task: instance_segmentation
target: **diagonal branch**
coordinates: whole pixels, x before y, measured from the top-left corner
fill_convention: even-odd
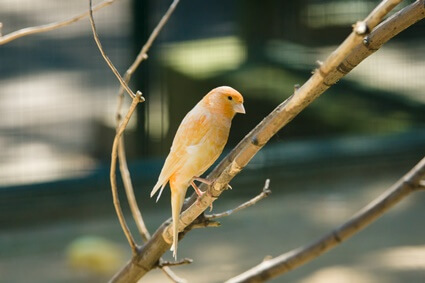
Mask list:
[[[98,36],[95,24],[93,17],[92,4],[92,0],[89,0],[89,17],[93,34],[94,39],[97,45],[102,56],[108,65],[119,81],[121,85],[127,92],[129,94],[131,98],[135,98],[136,96],[123,79],[109,58],[104,51],[101,43]],[[141,96],[139,98],[143,103],[144,99],[142,96]]]
[[[131,79],[131,77],[142,61],[148,58],[147,53],[155,40],[164,26],[168,21],[170,17],[176,8],[180,0],[173,0],[173,1],[166,12],[161,19],[150,35],[147,41],[142,48],[139,53],[136,59],[126,72],[124,78],[125,76],[126,81]]]
[[[425,157],[420,162],[396,183],[380,196],[374,200],[341,226],[340,226],[312,244],[299,248],[283,254],[275,258],[264,261],[258,265],[235,277],[225,282],[227,283],[234,283],[263,282],[294,269],[303,264],[317,257],[343,242],[367,226],[391,208],[413,192],[419,190],[420,180],[425,177]]]
[[[142,62],[144,60],[148,58],[147,54],[150,48],[164,26],[168,21],[170,17],[176,8],[180,0],[173,0],[173,1],[166,12],[161,19],[150,35],[148,39],[141,49],[135,60],[132,64],[127,70],[124,75],[124,81],[128,84],[133,74]],[[121,111],[123,100],[124,89],[121,85],[118,94],[117,119],[120,120],[121,115]]]
[[[332,52],[318,70],[318,72],[322,77],[326,77],[328,73],[336,68],[352,50],[352,47],[362,42],[364,36],[374,29],[391,10],[403,0],[384,0],[366,17],[364,21],[358,22],[353,26],[353,31],[336,50]]]
[[[267,197],[271,194],[271,190],[269,189],[269,185],[270,181],[268,178],[265,182],[264,186],[261,193],[255,197],[244,203],[235,208],[227,210],[227,211],[220,213],[209,215],[205,215],[205,218],[209,220],[225,217],[229,216],[232,214],[249,207],[255,204],[261,200]]]
[[[189,207],[182,213],[179,223],[179,230],[182,230],[191,223],[208,208],[213,201],[226,189],[230,180],[242,170],[259,150],[264,146],[273,135],[289,122],[327,89],[352,69],[346,70],[342,68],[346,58],[355,58],[359,63],[390,39],[411,25],[425,17],[424,0],[418,0],[392,16],[375,28],[374,24],[379,22],[385,15],[387,9],[375,9],[370,18],[376,19],[370,23],[369,29],[373,29],[366,39],[376,47],[373,51],[369,50],[370,45],[363,47],[362,38],[345,45],[345,49],[341,51],[349,55],[335,60],[326,60],[321,67],[322,71],[315,72],[310,79],[289,98],[275,109],[234,148],[231,152],[210,174],[207,178],[215,181],[207,190],[205,185],[201,184],[201,190],[206,191],[196,202],[196,196],[193,195],[188,203]],[[142,277],[155,266],[159,259],[170,247],[172,233],[169,222],[164,222],[157,230],[149,241],[138,251],[137,255],[112,278],[112,282],[135,282]],[[325,73],[326,68],[331,71]],[[391,1],[384,1],[390,3],[396,3]]]
[[[15,31],[3,36],[2,36],[0,32],[0,46],[1,45],[5,44],[24,36],[40,33],[51,31],[62,27],[67,26],[84,18],[89,16],[89,11],[80,14],[69,19],[43,25],[25,28]],[[98,4],[93,7],[93,12],[110,5],[117,0],[106,0]],[[0,22],[0,30],[1,32],[1,24]]]

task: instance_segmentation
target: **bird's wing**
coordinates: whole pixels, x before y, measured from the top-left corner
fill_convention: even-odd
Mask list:
[[[158,200],[164,188],[172,174],[176,172],[186,161],[190,155],[190,149],[203,141],[203,139],[207,136],[210,129],[208,118],[209,113],[200,107],[198,105],[187,114],[181,123],[175,135],[171,149],[162,169],[158,180],[151,193],[151,197],[161,188],[160,192],[157,199]]]

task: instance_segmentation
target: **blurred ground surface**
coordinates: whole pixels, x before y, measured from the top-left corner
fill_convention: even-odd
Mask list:
[[[179,245],[179,257],[189,257],[195,259],[192,265],[174,268],[177,273],[192,282],[220,282],[258,263],[267,255],[275,256],[316,239],[345,220],[396,181],[416,161],[400,158],[378,164],[347,164],[335,166],[324,163],[322,168],[305,172],[302,178],[295,172],[280,172],[276,170],[258,171],[258,180],[254,183],[247,178],[254,173],[250,171],[235,179],[233,191],[225,192],[222,198],[215,203],[214,211],[221,211],[233,207],[246,200],[260,190],[263,178],[270,177],[273,195],[254,206],[239,213],[221,220],[222,226],[217,228],[194,230]],[[425,231],[423,221],[425,196],[424,192],[419,192],[406,199],[371,226],[345,243],[312,262],[280,278],[275,282],[306,282],[310,283],[333,282],[390,282],[425,282]],[[75,239],[90,235],[103,237],[122,246],[123,253],[128,255],[129,249],[118,225],[117,219],[113,216],[61,221],[46,225],[39,225],[3,230],[0,234],[0,266],[1,282],[26,282],[30,277],[32,282],[104,282],[109,276],[91,275],[87,272],[70,268],[66,258],[66,250]],[[169,216],[168,190],[157,206],[143,211],[148,227],[152,230]],[[145,282],[166,282],[164,275],[156,270],[145,277]],[[142,205],[150,200],[140,199]],[[251,192],[240,195],[243,190]],[[172,259],[169,252],[165,258]]]

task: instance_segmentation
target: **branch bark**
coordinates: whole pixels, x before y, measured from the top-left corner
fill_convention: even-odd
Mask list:
[[[113,198],[113,201],[119,221],[126,237],[133,252],[133,254],[137,254],[137,246],[131,233],[127,225],[121,208],[119,199],[118,194],[116,178],[116,167],[118,147],[119,141],[128,123],[138,104],[143,101],[141,99],[141,94],[139,91],[134,98],[126,116],[116,133],[112,147],[111,160],[110,179]]]
[[[393,7],[400,1],[385,1],[366,18],[367,28],[364,33],[374,29],[367,37],[366,46],[362,46],[364,35],[358,34],[358,30],[350,35],[353,39],[347,43],[343,43],[344,48],[338,48],[338,54],[333,53],[303,86],[273,111],[236,146],[232,151],[210,174],[207,178],[215,181],[206,191],[206,186],[202,184],[201,189],[207,192],[196,201],[196,196],[192,196],[186,207],[190,206],[182,213],[179,223],[179,231],[181,231],[198,217],[227,187],[228,182],[243,169],[252,158],[268,141],[271,137],[327,89],[383,44],[397,34],[411,25],[425,17],[424,0],[418,0],[392,16],[375,29],[376,24],[380,22],[389,10],[389,7]],[[112,278],[111,282],[135,282],[142,277],[155,266],[162,254],[169,250],[172,234],[169,222],[164,222],[157,230],[149,241],[139,249],[136,255]],[[347,65],[347,58],[358,63],[354,65]]]
[[[340,244],[367,226],[396,204],[412,193],[420,189],[420,180],[425,177],[425,158],[423,158],[416,166],[396,183],[380,196],[370,203],[345,223],[312,244],[299,248],[283,254],[275,258],[264,261],[258,265],[235,277],[225,282],[228,283],[246,283],[263,282],[294,269],[303,264],[317,257],[336,246]]]
[[[89,16],[89,11],[87,11],[71,18],[66,20],[56,22],[38,26],[24,28],[10,33],[2,36],[0,32],[0,46],[1,45],[5,44],[22,37],[34,34],[46,32],[54,30],[62,27],[67,26],[84,18]],[[117,0],[107,0],[98,4],[93,7],[93,12],[110,5]],[[0,31],[2,26],[0,22]]]
[[[133,187],[131,180],[130,174],[127,163],[125,150],[124,143],[124,138],[122,135],[119,140],[118,151],[118,155],[120,174],[121,174],[123,183],[130,209],[139,232],[144,242],[148,241],[151,237],[149,232],[146,226],[136,200]],[[117,132],[119,128],[119,124],[117,130]]]

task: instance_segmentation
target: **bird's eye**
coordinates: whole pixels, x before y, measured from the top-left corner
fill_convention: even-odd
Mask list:
[[[232,97],[230,96],[228,96],[228,100],[232,100]]]

